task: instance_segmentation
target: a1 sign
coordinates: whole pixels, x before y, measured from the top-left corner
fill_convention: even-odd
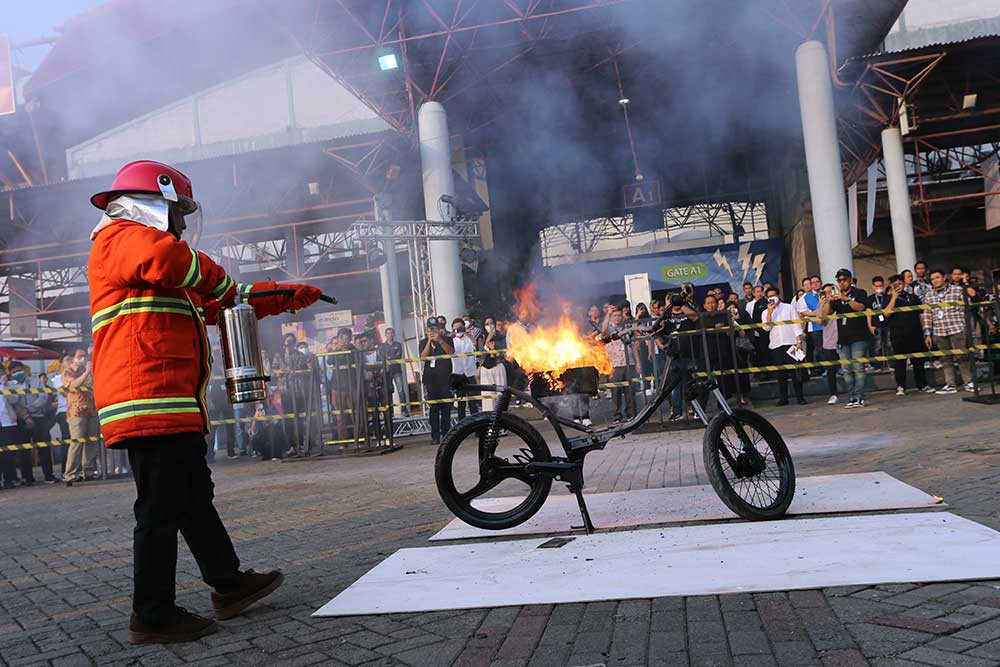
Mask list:
[[[651,180],[647,181],[641,181],[623,186],[624,208],[629,209],[654,206],[658,206],[662,203],[660,182],[657,180]]]

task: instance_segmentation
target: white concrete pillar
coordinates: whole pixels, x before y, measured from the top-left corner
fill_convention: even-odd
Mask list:
[[[375,197],[374,216],[376,223],[382,223],[380,238],[386,261],[379,269],[383,310],[386,326],[394,329],[402,341],[403,333],[401,328],[402,324],[397,258],[395,251],[394,229],[392,225],[391,211],[384,209],[380,206],[379,197]]]
[[[911,205],[904,158],[902,136],[899,128],[891,127],[882,131],[881,135],[892,229],[896,260],[897,272],[901,272],[905,269],[912,270],[916,260],[915,242],[911,214]],[[874,184],[869,184],[869,191],[874,193]]]
[[[421,105],[418,114],[418,128],[423,179],[425,218],[430,221],[442,221],[442,212],[450,208],[439,201],[442,195],[454,196],[455,192],[451,162],[447,116],[445,109],[439,102],[429,101]],[[464,288],[458,240],[431,240],[429,244],[429,250],[434,299],[435,314],[444,315],[450,321],[465,314]]]
[[[842,174],[829,63],[825,47],[821,42],[813,40],[801,44],[796,51],[796,64],[799,100],[812,209],[821,276],[824,281],[833,282],[837,270],[843,267],[853,271],[853,260],[847,208],[847,201]]]

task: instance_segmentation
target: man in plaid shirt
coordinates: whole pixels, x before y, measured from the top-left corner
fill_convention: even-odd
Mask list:
[[[930,349],[935,343],[940,351],[967,347],[965,310],[961,305],[953,307],[939,307],[923,311],[921,317],[926,346]],[[963,290],[959,285],[949,284],[943,272],[936,269],[930,272],[931,289],[924,292],[923,300],[924,304],[933,305],[948,302],[963,302]],[[945,385],[935,393],[941,394],[957,393],[953,356],[946,356],[941,359],[944,366]],[[959,363],[965,391],[973,391],[971,358],[967,355],[960,358]]]

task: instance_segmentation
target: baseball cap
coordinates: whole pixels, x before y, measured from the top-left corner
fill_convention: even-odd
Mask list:
[[[437,327],[438,325],[438,319],[435,317],[429,317],[426,322],[426,326],[429,327]]]

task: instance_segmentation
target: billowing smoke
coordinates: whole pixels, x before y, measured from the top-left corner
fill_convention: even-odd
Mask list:
[[[488,140],[489,173],[497,249],[491,285],[538,280],[540,264],[536,233],[555,223],[622,214],[621,186],[634,180],[636,168],[648,179],[660,179],[666,203],[690,204],[713,200],[747,200],[749,190],[761,193],[770,187],[772,171],[801,139],[793,53],[801,39],[774,19],[777,3],[712,1],[706,2],[626,2],[603,9],[579,12],[567,21],[573,34],[560,32],[558,20],[553,18],[550,33],[564,38],[539,45],[498,88],[510,106],[502,111]],[[634,163],[619,99],[627,97],[636,159]],[[803,22],[813,23],[819,9],[794,5]]]

